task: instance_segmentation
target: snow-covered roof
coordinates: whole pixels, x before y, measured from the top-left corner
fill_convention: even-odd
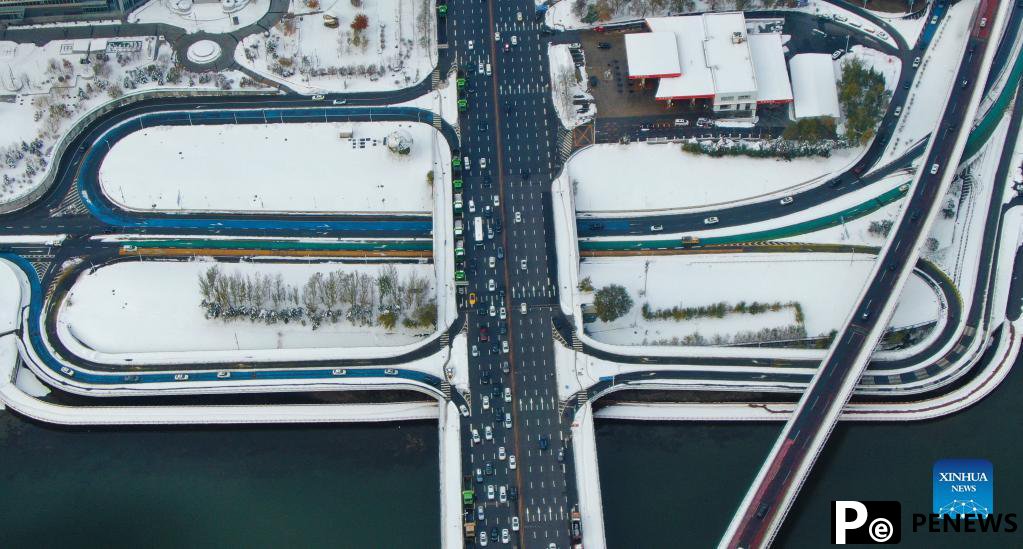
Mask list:
[[[713,74],[716,93],[721,95],[753,92],[758,88],[748,41],[744,16],[741,12],[731,12],[729,13],[710,13],[702,15],[705,32],[705,49],[707,62]]]
[[[681,71],[675,34],[670,32],[651,32],[625,35],[625,41],[629,78],[662,77],[675,77],[680,75]]]
[[[794,99],[785,62],[781,35],[774,33],[749,35],[749,48],[752,54],[757,84],[757,99],[758,103],[783,102],[790,102]]]
[[[664,32],[674,34],[676,41],[677,53],[682,75],[674,78],[662,78],[659,82],[656,97],[662,99],[700,97],[712,97],[715,91],[712,70],[707,66],[704,54],[704,30],[702,16],[688,16],[686,17],[663,17],[649,18],[645,21],[653,33]]]
[[[840,117],[837,89],[832,60],[830,54],[801,54],[793,57],[789,63],[791,72],[795,117],[800,118],[823,116]]]

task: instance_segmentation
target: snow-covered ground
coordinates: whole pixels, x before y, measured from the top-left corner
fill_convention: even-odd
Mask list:
[[[254,34],[246,37],[235,51],[235,61],[270,79],[280,82],[301,93],[385,91],[409,87],[429,77],[437,61],[436,48],[436,18],[434,2],[427,0],[375,0],[371,2],[359,2],[359,8],[350,0],[323,0],[315,10],[308,2],[292,1],[291,11],[296,17],[283,19],[267,33]],[[338,29],[325,26],[325,16],[337,17]],[[354,30],[353,23],[357,28],[363,20],[365,25],[364,30]]]
[[[793,306],[757,314],[730,313],[721,318],[701,318],[681,321],[644,319],[640,311],[644,303],[649,303],[651,309],[709,306],[719,302],[799,303],[804,319],[802,324],[808,337],[823,335],[843,325],[874,264],[875,258],[869,255],[812,253],[802,254],[771,253],[662,256],[615,258],[587,258],[580,264],[580,278],[590,277],[596,290],[608,284],[620,284],[626,288],[635,304],[627,314],[609,323],[599,321],[586,325],[587,332],[594,340],[615,345],[651,345],[698,334],[710,341],[716,337],[729,338],[741,332],[757,332],[764,329],[783,328],[799,324]],[[908,282],[891,325],[900,327],[937,320],[939,314],[939,300],[933,289],[921,277],[915,276]],[[583,301],[592,302],[592,294],[583,294]]]
[[[896,29],[910,47],[914,46],[924,27],[929,21],[929,17],[906,18],[907,13],[900,14],[868,10],[874,15],[887,23]]]
[[[0,204],[12,201],[30,192],[42,182],[54,158],[55,146],[73,124],[104,104],[125,94],[160,89],[228,89],[254,86],[253,82],[237,71],[192,74],[176,65],[171,47],[151,36],[88,40],[57,40],[39,46],[0,41],[0,92],[14,99],[0,102],[0,120],[3,128],[0,143]],[[80,62],[87,57],[91,60],[87,65]]]
[[[719,158],[682,152],[679,144],[598,144],[579,151],[566,165],[567,174],[576,190],[576,207],[579,212],[624,215],[636,211],[664,211],[700,208],[715,208],[727,203],[791,190],[813,181],[823,183],[824,177],[853,163],[863,150],[859,148],[835,150],[829,158],[798,158],[791,161],[735,156]]]
[[[215,264],[209,261],[184,262],[124,261],[82,274],[69,291],[57,314],[58,332],[61,340],[71,351],[94,360],[118,362],[129,356],[136,363],[181,361],[185,360],[217,362],[242,355],[271,360],[296,360],[304,358],[346,357],[354,350],[376,347],[406,346],[424,340],[435,331],[429,328],[405,328],[400,321],[394,329],[387,330],[376,322],[378,300],[374,299],[373,326],[355,325],[343,318],[336,322],[324,321],[315,331],[308,321],[268,324],[243,318],[229,321],[205,318],[198,278]],[[371,291],[375,292],[375,276],[381,271],[382,265],[329,263],[217,263],[224,274],[281,276],[286,285],[302,288],[314,273],[342,272],[364,274],[374,277]],[[395,264],[400,280],[405,281],[412,273],[428,283],[425,299],[434,299],[436,283],[432,264]]]
[[[22,294],[21,283],[15,271],[15,267],[6,261],[0,261],[0,335],[9,332],[17,328],[20,323],[22,300]]]
[[[205,32],[210,33],[228,33],[256,22],[268,12],[270,7],[270,0],[226,0],[218,2],[183,0],[149,0],[127,16],[128,23],[164,23],[185,29],[189,33]],[[236,7],[243,3],[241,9]]]
[[[436,155],[433,140],[444,140],[430,125],[408,122],[360,122],[356,123],[333,123],[242,125],[161,126],[136,131],[116,143],[100,167],[100,184],[105,195],[126,209],[154,211],[264,211],[287,212],[412,212],[427,213],[432,210],[433,186],[427,183],[427,173],[433,171],[442,185],[441,168],[451,162],[447,146]],[[392,142],[411,139],[410,154],[396,154],[384,141]]]
[[[876,165],[880,166],[904,152],[919,140],[933,131],[942,112],[956,73],[968,35],[970,22],[978,0],[965,0],[951,6],[947,14],[943,19],[922,61],[890,143],[884,154]]]
[[[561,122],[566,128],[570,129],[590,121],[596,114],[596,107],[592,96],[588,92],[588,84],[585,78],[585,73],[576,67],[571,56],[568,45],[553,45],[548,48],[550,66],[551,90],[554,106]],[[589,101],[586,112],[579,114],[577,106],[572,103],[577,99],[585,99]]]
[[[860,45],[853,45],[848,52],[835,62],[835,77],[837,82],[841,77],[841,66],[853,60],[860,60],[865,67],[874,69],[884,77],[885,87],[889,92],[893,92],[898,84],[901,70],[901,62],[898,57],[885,54],[878,50],[864,47]]]

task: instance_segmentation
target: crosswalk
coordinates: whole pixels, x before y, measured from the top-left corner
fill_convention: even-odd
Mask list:
[[[82,200],[76,185],[72,185],[67,194],[61,201],[56,208],[54,208],[49,211],[51,217],[59,217],[80,215],[86,213],[87,209]]]

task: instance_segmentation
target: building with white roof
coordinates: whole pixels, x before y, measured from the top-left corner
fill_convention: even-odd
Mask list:
[[[678,17],[659,17],[645,19],[650,32],[626,35],[626,50],[629,79],[658,79],[656,98],[665,101],[688,100],[710,100],[716,112],[734,112],[740,115],[753,116],[757,104],[791,102],[793,98],[785,64],[781,36],[776,34],[748,35],[744,15],[740,12],[727,12]]]
[[[792,84],[794,100],[794,115],[796,119],[821,116],[840,117],[840,111],[832,57],[828,54],[800,54],[794,56],[789,63],[792,75]]]

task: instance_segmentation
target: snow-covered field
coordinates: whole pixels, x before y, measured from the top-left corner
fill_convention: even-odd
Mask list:
[[[169,45],[152,36],[91,40],[57,40],[40,46],[0,41],[0,94],[8,94],[12,101],[0,101],[0,204],[12,201],[30,192],[42,182],[55,153],[55,145],[74,123],[105,103],[126,94],[157,89],[231,89],[240,86],[253,87],[254,83],[238,72],[192,74],[175,65]],[[108,46],[122,53],[103,53]],[[81,64],[89,51],[89,64]],[[137,51],[124,51],[129,47],[137,47]]]
[[[567,172],[576,189],[576,207],[579,212],[623,213],[637,210],[655,211],[707,207],[774,193],[804,184],[839,170],[855,161],[863,149],[858,148],[835,150],[829,158],[798,158],[791,161],[736,156],[719,158],[682,152],[678,144],[599,144],[580,151],[566,165]]]
[[[843,325],[874,264],[874,256],[855,254],[774,254],[737,254],[662,256],[615,258],[587,258],[580,264],[580,278],[590,277],[596,290],[608,284],[620,284],[627,289],[635,304],[627,314],[609,323],[599,321],[586,325],[587,333],[597,341],[617,345],[650,345],[676,338],[681,339],[696,333],[711,341],[714,337],[730,338],[738,333],[798,325],[794,308],[787,307],[758,314],[728,314],[721,318],[703,318],[680,321],[644,319],[640,311],[645,302],[655,309],[708,306],[723,301],[734,305],[742,301],[748,303],[798,302],[802,309],[807,337],[823,335]],[[906,286],[891,324],[898,327],[936,320],[939,314],[938,298],[930,286],[918,276],[912,276]],[[583,294],[584,302],[592,302],[592,294]]]
[[[922,60],[921,64],[889,146],[877,165],[882,165],[887,161],[896,157],[926,135],[933,131],[941,114],[956,74],[958,63],[964,50],[971,19],[978,0],[965,0],[951,6]]]
[[[596,113],[596,107],[592,96],[588,92],[588,84],[584,77],[580,77],[579,71],[573,62],[568,45],[551,45],[548,50],[550,64],[551,90],[554,106],[561,122],[565,127],[570,129],[592,120]],[[590,100],[585,113],[577,113],[577,106],[572,103],[577,98]]]
[[[406,328],[400,323],[390,331],[379,325],[359,326],[342,319],[335,323],[325,321],[316,329],[298,322],[269,324],[241,319],[227,321],[205,318],[198,278],[215,264],[209,261],[187,262],[124,261],[100,268],[91,274],[84,274],[77,280],[60,307],[57,320],[61,341],[73,351],[93,351],[108,356],[125,355],[135,357],[135,362],[146,362],[146,354],[191,356],[198,361],[214,355],[199,352],[277,350],[278,360],[303,358],[303,351],[336,349],[334,356],[341,359],[350,348],[402,346],[417,342],[432,333],[432,329]],[[230,274],[282,276],[285,284],[302,287],[314,273],[346,272],[375,276],[381,271],[381,265],[326,263],[247,263],[231,264],[219,263],[222,274]],[[400,279],[404,280],[413,273],[428,282],[426,296],[432,300],[436,294],[433,265],[395,264]]]
[[[284,19],[269,30],[269,37],[263,33],[250,35],[243,40],[235,52],[237,62],[273,80],[280,82],[302,93],[383,91],[409,87],[429,77],[437,61],[436,48],[436,18],[434,2],[427,0],[374,0],[357,7],[350,0],[324,0],[315,8],[307,1],[293,0],[290,11],[296,17]],[[336,17],[338,28],[330,28],[324,24],[326,16]]]
[[[214,33],[228,33],[256,22],[268,12],[270,7],[270,0],[245,0],[245,5],[238,10],[235,6],[242,3],[236,0],[231,0],[224,2],[208,2],[188,0],[150,0],[131,13],[126,20],[131,23],[162,23],[180,27],[191,33],[203,32]]]
[[[135,210],[322,212],[432,212],[432,186],[426,182],[427,173],[433,170],[441,184],[441,168],[450,162],[448,147],[440,147],[440,156],[435,154],[434,140],[443,138],[431,125],[410,122],[361,122],[335,123],[237,125],[162,126],[136,131],[115,144],[100,168],[100,181],[103,192],[122,207]],[[396,133],[411,138],[411,152],[407,154],[393,153],[384,141]],[[354,137],[338,137],[349,130]]]

